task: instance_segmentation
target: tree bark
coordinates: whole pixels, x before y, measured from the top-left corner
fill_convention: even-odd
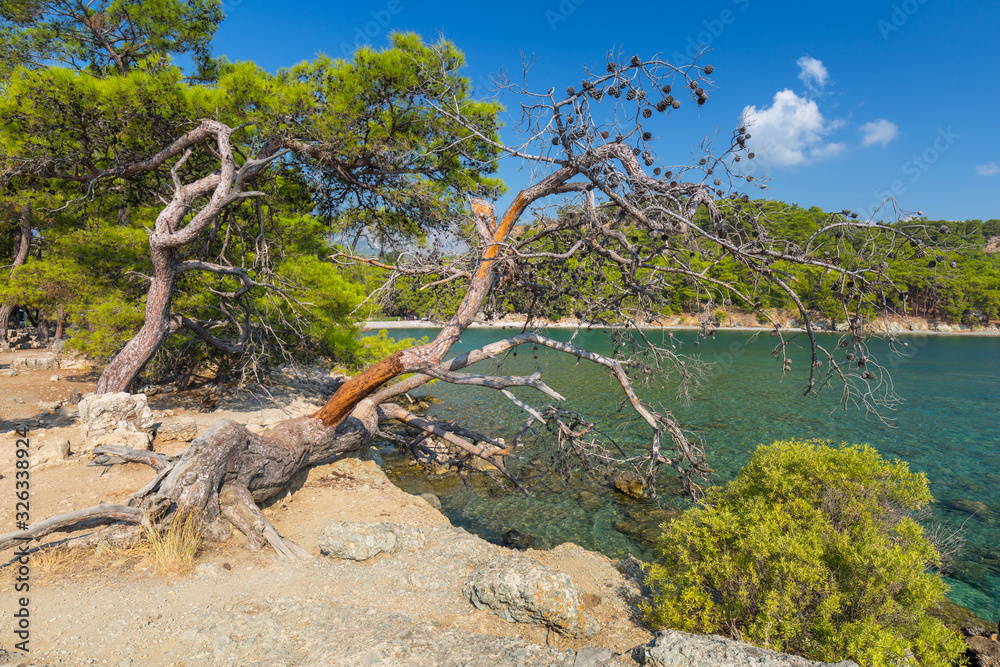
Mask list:
[[[10,275],[13,276],[15,269],[25,263],[29,252],[31,237],[31,204],[25,204],[22,211],[18,241],[18,246],[13,261]],[[10,349],[7,340],[9,319],[16,306],[12,304],[5,304],[0,307],[0,349]]]
[[[153,274],[146,300],[143,326],[105,368],[98,381],[95,392],[99,394],[129,391],[138,379],[139,375],[172,331],[170,314],[176,274],[173,249],[156,247],[151,237],[150,248],[153,265]]]

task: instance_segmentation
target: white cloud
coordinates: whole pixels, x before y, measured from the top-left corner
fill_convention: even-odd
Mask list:
[[[839,142],[834,142],[814,148],[810,153],[810,157],[813,159],[821,159],[837,157],[846,151],[846,144]]]
[[[1000,167],[995,161],[991,161],[975,167],[975,176],[991,176],[1000,173]]]
[[[862,140],[862,146],[868,147],[877,144],[885,146],[899,135],[899,126],[885,119],[877,119],[877,120],[863,124],[860,129],[863,135]]]
[[[803,56],[796,61],[800,68],[799,78],[810,88],[821,88],[826,84],[828,77],[828,72],[826,68],[820,60],[807,56]]]
[[[847,146],[841,143],[824,143],[823,137],[842,123],[836,122],[829,123],[825,120],[815,101],[799,96],[789,88],[775,93],[771,107],[747,106],[744,111],[744,117],[751,135],[750,145],[753,150],[760,153],[765,162],[777,166],[791,166],[805,164],[811,161],[833,157],[843,152]]]

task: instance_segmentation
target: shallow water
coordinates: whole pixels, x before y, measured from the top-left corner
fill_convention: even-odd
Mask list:
[[[890,368],[897,394],[905,400],[893,411],[884,413],[896,426],[887,425],[857,409],[838,409],[840,395],[836,386],[818,396],[801,396],[808,359],[804,348],[794,354],[793,372],[781,379],[781,364],[770,355],[775,340],[767,335],[725,330],[694,348],[695,332],[674,332],[683,352],[711,363],[703,384],[688,406],[678,401],[674,387],[641,389],[644,398],[673,412],[682,425],[696,432],[709,448],[709,463],[718,473],[718,483],[731,479],[758,445],[780,439],[818,438],[873,445],[884,455],[909,461],[912,470],[926,472],[936,501],[931,519],[963,526],[967,546],[949,580],[953,600],[990,620],[1000,614],[1000,339],[968,336],[904,336],[904,356],[893,356],[883,342],[872,342],[872,354]],[[495,541],[512,528],[533,537],[537,546],[550,547],[568,540],[617,558],[628,552],[647,559],[652,555],[615,528],[615,521],[650,510],[583,479],[568,487],[552,476],[538,479],[530,498],[477,483],[470,489],[453,479],[428,480],[390,458],[388,467],[398,483],[412,491],[432,490],[441,497],[444,511],[452,521]],[[641,448],[648,433],[627,408],[619,412],[623,394],[602,368],[542,348],[535,354],[525,345],[517,357],[479,364],[478,372],[529,373],[542,365],[545,382],[568,398],[568,406],[596,419],[626,447]],[[511,439],[524,417],[510,402],[492,390],[437,383],[417,392],[445,399],[430,409],[431,416],[454,419],[476,430]],[[467,330],[453,353],[475,348],[513,333],[497,329]],[[610,353],[610,339],[604,331],[580,332],[575,343],[598,352]],[[669,470],[663,474],[662,489],[667,503],[678,503]],[[543,406],[548,400],[529,391],[517,391],[521,398]],[[599,494],[599,500],[581,504],[578,493],[583,489]],[[572,330],[548,330],[550,336],[567,341]],[[407,330],[405,336],[435,335],[436,330]]]

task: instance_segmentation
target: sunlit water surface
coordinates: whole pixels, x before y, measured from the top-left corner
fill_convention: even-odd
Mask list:
[[[669,410],[710,448],[709,461],[720,483],[732,478],[758,445],[781,439],[821,438],[840,442],[872,444],[886,457],[900,458],[928,476],[936,500],[931,519],[963,526],[967,545],[950,578],[951,599],[990,620],[1000,615],[1000,340],[996,338],[964,336],[904,336],[904,356],[894,356],[883,342],[873,341],[872,354],[890,368],[896,392],[905,400],[893,411],[884,413],[895,425],[889,426],[857,409],[839,409],[840,388],[832,386],[819,396],[801,396],[809,356],[803,348],[794,353],[793,372],[781,379],[781,364],[770,355],[776,339],[764,334],[724,331],[694,347],[694,332],[674,332],[682,352],[710,363],[704,382],[688,405],[679,401],[674,386],[641,389],[644,398]],[[568,486],[554,476],[538,477],[529,497],[483,484],[465,485],[452,476],[434,479],[416,472],[386,450],[387,471],[406,491],[435,491],[452,522],[493,541],[512,529],[529,536],[537,547],[549,547],[570,541],[617,558],[629,553],[648,560],[654,554],[616,529],[615,524],[641,516],[656,508],[631,501],[589,480],[574,479]],[[472,369],[482,373],[527,374],[542,366],[545,382],[567,397],[567,406],[595,419],[624,445],[638,452],[649,433],[627,408],[620,410],[623,394],[604,369],[543,348],[534,353],[525,345],[516,357],[482,363]],[[510,439],[525,417],[496,391],[436,383],[414,393],[444,399],[430,408],[431,416],[455,420],[472,429]],[[470,329],[452,353],[474,349],[515,332],[501,329]],[[597,352],[610,353],[610,337],[603,331],[579,332],[574,343]],[[660,501],[682,507],[670,470],[662,474]],[[436,335],[436,329],[393,331],[394,337]],[[541,406],[549,400],[528,390],[516,393]],[[554,339],[569,340],[572,330],[547,330]],[[599,495],[581,504],[583,489]],[[522,453],[526,461],[536,454]]]

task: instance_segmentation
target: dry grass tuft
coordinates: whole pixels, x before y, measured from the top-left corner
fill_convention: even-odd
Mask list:
[[[202,540],[200,515],[196,512],[190,511],[177,514],[165,528],[154,527],[145,529],[145,544],[150,550],[160,572],[164,574],[173,573],[177,574],[189,572],[193,568],[195,559],[201,548]]]

